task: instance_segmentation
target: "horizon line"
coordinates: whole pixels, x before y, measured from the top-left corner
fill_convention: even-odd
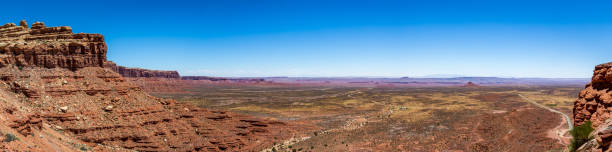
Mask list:
[[[406,76],[402,77],[390,76],[221,76],[199,75],[180,75],[180,77],[207,77],[230,78],[387,78],[398,79],[407,78],[414,79],[412,78],[421,79],[440,79],[463,78],[492,78],[515,79],[591,79],[591,77],[514,77],[492,76],[471,76],[449,77],[430,77],[420,76],[414,77]]]

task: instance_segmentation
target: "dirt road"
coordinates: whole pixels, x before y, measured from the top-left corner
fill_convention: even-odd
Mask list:
[[[570,118],[567,114],[564,113],[548,107],[535,102],[527,98],[520,94],[517,95],[519,96],[525,100],[541,108],[543,108],[549,110],[549,111],[557,113],[562,115],[565,119],[567,123],[569,130],[572,130],[573,128],[572,122]]]

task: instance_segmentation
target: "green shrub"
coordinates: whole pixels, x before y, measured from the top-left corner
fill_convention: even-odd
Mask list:
[[[572,136],[571,142],[569,147],[569,151],[571,152],[575,152],[579,147],[590,140],[589,135],[594,130],[592,127],[592,123],[591,121],[587,121],[582,125],[574,127],[570,132]]]
[[[14,135],[9,133],[8,132],[5,136],[4,142],[5,140],[5,142],[9,142],[14,141],[19,139]]]

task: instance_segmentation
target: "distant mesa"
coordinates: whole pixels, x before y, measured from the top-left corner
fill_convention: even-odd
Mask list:
[[[206,80],[216,82],[223,82],[242,83],[259,83],[266,82],[266,80],[262,78],[232,78],[218,77],[200,76],[184,76],[180,78],[183,80]]]
[[[429,74],[431,75],[426,75],[418,78],[455,78],[466,77],[465,75],[451,74]]]
[[[470,81],[466,83],[463,87],[479,87],[479,85],[474,83]]]
[[[151,70],[147,69],[137,68],[132,68],[121,66],[117,66],[114,62],[110,61],[106,61],[108,62],[105,62],[104,67],[111,69],[124,77],[137,78],[164,78],[179,79],[180,77],[179,73],[176,71]]]

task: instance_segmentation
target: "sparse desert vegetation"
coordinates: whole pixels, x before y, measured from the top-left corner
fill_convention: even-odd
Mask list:
[[[206,108],[231,110],[240,113],[283,120],[290,120],[316,124],[320,129],[314,132],[306,132],[295,134],[296,137],[287,141],[278,141],[268,151],[392,151],[433,151],[440,150],[487,151],[511,150],[518,151],[543,151],[563,148],[567,146],[567,134],[560,135],[563,137],[549,137],[548,132],[555,129],[562,130],[568,126],[560,122],[560,116],[525,102],[517,94],[523,94],[529,99],[567,113],[571,112],[571,106],[581,86],[523,86],[477,87],[473,88],[459,87],[353,87],[246,85],[237,86],[229,85],[197,85],[185,90],[189,93],[157,93],[156,96],[176,99],[183,102],[190,102]]]
[[[592,131],[594,131],[594,127],[593,129],[592,124],[590,121],[588,121],[583,124],[578,126],[577,126],[573,129],[570,132],[572,136],[571,142],[569,148],[568,148],[570,152],[574,152],[575,151],[589,140],[591,140],[591,138],[589,136]]]

